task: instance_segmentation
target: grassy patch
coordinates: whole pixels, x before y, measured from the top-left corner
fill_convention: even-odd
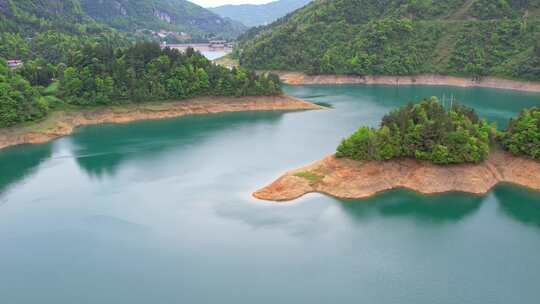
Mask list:
[[[233,59],[231,55],[232,54],[229,54],[222,57],[218,58],[212,61],[215,63],[215,64],[227,67],[238,67],[239,65],[239,63],[237,59]]]
[[[323,175],[313,172],[307,171],[303,171],[305,172],[299,172],[294,174],[294,176],[300,177],[305,179],[309,181],[311,185],[312,184],[315,184],[321,182],[324,177]]]

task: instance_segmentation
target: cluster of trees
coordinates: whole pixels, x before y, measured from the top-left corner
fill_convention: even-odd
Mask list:
[[[134,33],[141,26],[157,29],[166,28],[172,30],[193,31],[205,36],[238,31],[235,24],[184,0],[155,0],[117,1],[113,4],[88,0],[0,0],[0,128],[44,117],[50,109],[68,104],[79,105],[103,105],[121,103],[186,98],[206,95],[221,96],[269,95],[281,93],[279,78],[272,75],[258,75],[243,69],[230,70],[213,64],[199,53],[192,50],[183,53],[168,49],[162,50],[158,44],[144,42],[135,44],[140,37]],[[24,65],[13,71],[8,69],[5,60],[19,59],[24,61]],[[128,22],[130,26],[113,28],[118,17]],[[171,23],[162,20],[168,13]]]
[[[180,99],[203,95],[224,96],[273,95],[281,93],[279,78],[274,75],[258,75],[240,68],[230,70],[224,67],[215,65],[198,52],[190,48],[184,53],[170,49],[161,49],[159,45],[151,43],[140,43],[126,49],[114,49],[105,45],[90,46],[83,49],[81,58],[77,58],[59,71],[61,97],[72,104],[106,104],[123,102]]]
[[[534,108],[523,110],[517,118],[511,120],[506,130],[500,133],[498,137],[499,141],[504,148],[516,155],[524,155],[536,159],[540,159],[540,108],[534,107]]]
[[[15,124],[30,121],[44,117],[47,113],[49,108],[47,100],[40,93],[38,88],[31,86],[29,82],[20,75],[10,70],[7,66],[5,61],[0,60],[0,127],[6,127]]]
[[[109,44],[84,44],[81,49],[60,60],[59,64],[53,64],[47,60],[40,58],[25,63],[21,68],[10,70],[4,61],[0,59],[0,127],[10,126],[22,122],[34,120],[44,117],[50,109],[63,104],[82,105],[105,105],[145,101],[176,100],[199,96],[239,96],[272,95],[281,94],[281,84],[278,77],[272,74],[259,75],[241,68],[231,70],[214,64],[198,52],[190,48],[185,52],[169,49],[162,49],[157,43],[141,42],[126,48],[116,48]]]
[[[521,79],[540,80],[540,20],[534,17],[535,12],[540,10],[540,0],[487,0],[475,1],[472,5],[466,0],[337,0],[316,2],[266,27],[254,29],[244,35],[236,51],[242,65],[254,69],[297,70],[315,74],[389,75],[432,73],[479,77],[490,75]]]
[[[337,149],[336,157],[345,157],[357,160],[387,160],[402,157],[410,157],[430,161],[437,164],[450,164],[482,161],[488,156],[491,139],[495,128],[479,118],[473,109],[457,104],[452,105],[451,109],[446,109],[438,102],[437,98],[433,97],[416,104],[411,103],[384,116],[381,125],[378,129],[363,127],[358,130],[348,138],[343,140]]]
[[[132,36],[136,35],[145,39],[156,38],[150,31],[166,30],[179,34],[167,36],[177,41],[191,38],[195,40],[206,40],[216,37],[227,39],[233,39],[246,30],[244,25],[229,19],[221,17],[204,8],[185,0],[125,0],[107,1],[85,0],[0,0],[0,32],[22,33],[26,36],[31,36],[35,33],[51,30],[64,33],[79,33],[84,32],[87,36],[106,31],[114,31],[113,28],[127,35]]]

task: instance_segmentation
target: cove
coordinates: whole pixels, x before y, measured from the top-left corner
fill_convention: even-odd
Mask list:
[[[12,147],[0,152],[0,271],[0,296],[8,303],[437,303],[536,303],[539,298],[540,266],[540,194],[514,186],[500,185],[483,197],[458,194],[423,196],[404,190],[390,191],[366,200],[342,201],[315,194],[306,196],[294,203],[282,205],[251,199],[251,193],[286,170],[304,165],[333,152],[340,139],[361,125],[375,125],[388,110],[425,96],[451,96],[477,110],[481,116],[502,126],[524,107],[539,105],[540,95],[501,90],[416,86],[345,86],[286,86],[286,93],[306,100],[332,105],[329,111],[235,113],[84,127],[72,135],[41,145]]]

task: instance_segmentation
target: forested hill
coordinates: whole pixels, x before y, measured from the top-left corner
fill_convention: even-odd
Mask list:
[[[210,38],[215,37],[229,39],[235,38],[247,28],[242,24],[220,16],[204,8],[185,0],[111,0],[107,1],[101,0],[80,0],[83,10],[90,16],[97,20],[108,24],[115,28],[122,30],[133,31],[151,30],[156,31],[165,30],[180,34],[175,36],[181,37],[183,33],[189,34],[193,39]]]
[[[210,10],[223,17],[227,17],[239,21],[248,26],[256,26],[268,24],[287,14],[296,10],[308,4],[312,0],[278,0],[265,4],[258,5],[252,4],[230,5],[217,6],[219,7],[210,8]]]
[[[238,48],[241,64],[250,68],[282,70],[297,70],[315,74],[400,75],[411,75],[423,73],[435,73],[478,77],[489,75],[513,78],[540,80],[540,0],[315,0],[304,8],[275,22],[269,26],[247,32]]]
[[[64,33],[73,33],[83,35],[90,35],[108,30],[115,29],[131,36],[141,36],[145,38],[157,38],[159,34],[170,42],[179,42],[185,40],[203,40],[215,38],[233,39],[245,30],[245,26],[237,22],[219,16],[201,7],[184,0],[36,0],[0,0],[0,33],[23,33],[27,37],[49,30]]]
[[[67,61],[68,57],[73,56],[87,44],[104,43],[116,47],[125,47],[132,43],[131,35],[116,30],[106,25],[95,21],[84,13],[78,0],[0,0],[0,58],[7,59],[20,59],[26,62],[30,60],[43,60],[50,64],[56,64]]]

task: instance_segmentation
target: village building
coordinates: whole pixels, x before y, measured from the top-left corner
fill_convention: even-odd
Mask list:
[[[18,68],[19,67],[23,65],[23,61],[21,60],[8,60],[7,63],[8,67],[12,69]]]

